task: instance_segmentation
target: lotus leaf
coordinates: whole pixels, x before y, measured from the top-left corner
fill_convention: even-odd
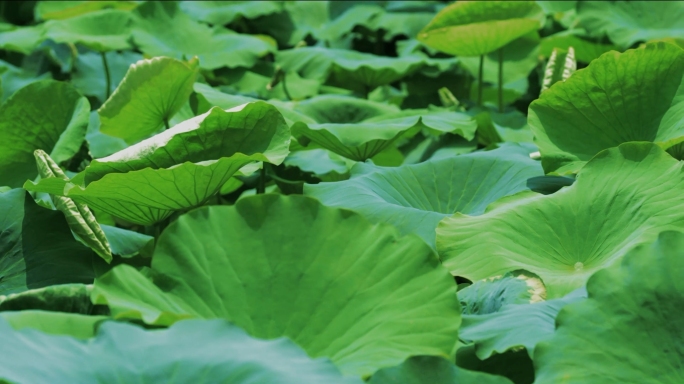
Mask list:
[[[385,368],[374,374],[368,384],[457,384],[508,384],[513,382],[504,377],[491,375],[485,373],[470,371],[457,367],[451,362],[442,358],[430,356],[415,356],[408,359],[400,365],[395,367]]]
[[[533,303],[516,303],[503,305],[498,311],[486,314],[466,314],[462,316],[463,322],[459,332],[459,339],[474,343],[475,353],[478,358],[484,360],[498,354],[524,346],[531,358],[534,354],[534,349],[539,342],[551,338],[554,333],[556,316],[562,307],[586,298],[586,290],[580,288],[562,298]]]
[[[504,306],[511,304],[526,304],[533,303],[545,300],[546,296],[546,289],[542,281],[535,275],[523,270],[519,270],[506,273],[503,275],[475,282],[471,285],[460,290],[458,296],[462,306],[464,315],[482,315],[497,312]]]
[[[116,378],[123,382],[153,383],[170,381],[204,383],[251,383],[255,382],[286,383],[316,382],[325,383],[361,383],[358,379],[344,378],[330,362],[323,359],[312,360],[290,340],[284,339],[265,341],[252,338],[239,328],[221,320],[204,321],[200,320],[184,321],[164,330],[147,331],[135,325],[106,322],[100,326],[95,339],[85,340],[49,335],[30,329],[14,331],[4,320],[0,319],[0,343],[13,353],[4,356],[5,363],[0,368],[0,378],[18,383],[36,383],[98,381]]]
[[[50,20],[61,20],[75,17],[104,9],[132,10],[140,3],[136,1],[41,1],[36,4],[35,13],[37,19]]]
[[[681,363],[684,352],[684,330],[680,321],[682,308],[679,304],[684,296],[684,281],[680,278],[684,265],[684,236],[681,232],[668,231],[660,234],[655,242],[638,246],[612,267],[598,272],[591,277],[587,284],[589,299],[563,308],[557,318],[557,329],[552,338],[538,346],[535,353],[535,363],[537,370],[537,382],[542,383],[599,383],[612,382],[639,383],[679,383],[684,378]]]
[[[578,12],[579,24],[594,35],[598,36],[607,35],[614,43],[625,48],[629,47],[636,43],[660,38],[684,36],[684,25],[681,21],[684,17],[684,4],[677,2],[660,1],[640,2],[619,1],[614,3],[594,2],[578,2]]]
[[[625,144],[599,153],[580,171],[574,184],[551,195],[539,195],[501,206],[479,216],[468,216],[459,213],[441,221],[437,229],[437,248],[445,265],[453,274],[476,280],[498,275],[514,269],[525,269],[540,276],[546,286],[549,298],[558,298],[583,285],[592,274],[619,259],[633,246],[653,240],[663,229],[680,228],[684,215],[674,208],[684,204],[678,192],[684,181],[680,175],[683,166],[653,143],[638,142]]]
[[[48,334],[57,335],[65,335],[80,339],[88,339],[94,337],[99,324],[105,320],[110,319],[106,316],[96,316],[59,312],[26,309],[19,311],[4,311],[0,312],[0,322],[7,321],[12,328],[18,330],[29,328]]]
[[[262,101],[239,106],[227,112],[215,107],[208,112],[177,125],[172,128],[110,156],[93,161],[81,175],[85,185],[77,185],[79,179],[73,182],[45,178],[37,184],[28,182],[24,187],[30,190],[62,195],[87,204],[92,208],[141,224],[151,224],[166,218],[175,210],[185,209],[200,205],[216,193],[225,182],[243,166],[256,161],[263,161],[280,164],[287,155],[289,142],[289,131],[280,113],[272,106]]]
[[[28,179],[34,179],[37,174],[33,152],[37,149],[41,149],[48,153],[58,163],[68,160],[78,152],[84,139],[88,122],[89,103],[75,88],[67,83],[50,80],[45,80],[32,83],[14,93],[0,108],[0,184],[18,188]]]
[[[665,149],[684,140],[684,50],[671,44],[660,42],[622,53],[608,52],[592,62],[587,68],[578,71],[567,80],[552,87],[530,105],[528,121],[540,150],[545,171],[561,173],[574,172],[600,151],[630,141],[650,141],[658,143]]]
[[[396,168],[382,168],[361,164],[352,167],[352,178],[348,181],[305,186],[305,193],[320,199],[326,205],[351,209],[361,213],[374,222],[387,222],[397,227],[402,234],[415,233],[428,243],[434,246],[435,228],[440,221],[456,212],[471,214],[483,214],[487,205],[502,197],[525,190],[528,178],[543,175],[538,163],[529,158],[527,149],[516,146],[509,150],[502,149],[428,161],[414,165],[406,165]]]
[[[538,29],[540,25],[538,17],[542,10],[534,1],[518,1],[514,2],[500,1],[460,1],[449,5],[439,12],[435,17],[418,35],[418,39],[428,46],[449,54],[461,56],[480,56],[494,51],[506,45],[516,39]]]
[[[128,11],[108,9],[85,14],[64,20],[51,20],[45,23],[45,37],[60,43],[82,44],[93,50],[101,52],[126,49],[130,48],[132,16]]]
[[[91,250],[74,239],[63,215],[59,212],[48,210],[39,206],[21,189],[14,189],[0,194],[0,234],[0,295],[4,295],[57,284],[76,283],[90,283],[94,280],[93,260],[96,256]]]
[[[327,356],[348,375],[368,375],[380,368],[398,364],[408,357],[416,354],[448,356],[455,345],[460,312],[453,281],[429,247],[416,237],[398,237],[395,229],[386,225],[372,225],[361,216],[349,211],[325,207],[310,197],[267,194],[242,198],[232,207],[205,207],[184,215],[163,232],[153,256],[154,283],[129,266],[118,266],[97,280],[93,294],[94,303],[108,304],[116,318],[140,318],[149,323],[167,324],[188,316],[229,319],[254,336],[268,339],[288,335],[312,357]]]
[[[168,56],[177,58],[198,56],[201,67],[207,69],[245,67],[252,67],[258,59],[274,49],[271,45],[258,37],[238,34],[219,26],[213,28],[193,20],[179,9],[176,2],[146,2],[134,11],[135,20],[133,30],[134,41],[145,54],[153,56]]]
[[[225,25],[242,18],[251,19],[270,14],[283,11],[283,4],[275,1],[261,1],[257,2],[251,1],[233,1],[229,2],[223,1],[182,1],[179,5],[180,9],[194,19],[200,21],[215,25]]]
[[[324,81],[329,78],[332,83],[338,86],[363,92],[367,92],[381,85],[389,84],[411,74],[420,68],[426,65],[426,60],[419,56],[407,56],[395,58],[386,57],[340,49],[334,49],[319,47],[307,47],[278,52],[276,60],[286,72],[297,72],[303,77]]]
[[[186,102],[192,90],[198,71],[196,59],[185,62],[165,57],[159,57],[152,59],[139,61],[131,66],[117,89],[98,111],[100,118],[100,131],[106,134],[124,139],[130,144],[150,136],[166,124],[168,125],[169,120]]]

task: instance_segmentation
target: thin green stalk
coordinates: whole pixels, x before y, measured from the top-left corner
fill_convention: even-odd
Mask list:
[[[164,117],[163,120],[165,128],[166,129],[168,130],[170,127],[169,121],[168,117]]]
[[[478,88],[477,105],[482,108],[483,102],[483,73],[484,59],[484,55],[482,55],[481,54],[479,63],[478,80]]]
[[[111,83],[110,72],[108,64],[106,57],[105,52],[101,52],[101,55],[105,74],[106,86],[106,90],[105,94],[106,96],[105,100],[107,100],[110,96]]]
[[[282,79],[282,87],[285,94],[285,95],[289,101],[291,101],[293,100],[288,90],[286,82],[286,73],[283,72]]]
[[[502,113],[504,112],[503,91],[503,60],[504,62],[503,54],[503,50],[501,47],[498,51],[498,100],[499,112]]]
[[[262,162],[262,167],[260,171],[260,175],[258,181],[256,189],[256,193],[259,194],[263,194],[265,193],[266,173],[266,164]]]

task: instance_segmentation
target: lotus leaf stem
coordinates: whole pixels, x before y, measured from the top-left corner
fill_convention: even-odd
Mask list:
[[[105,100],[106,100],[110,97],[111,83],[110,71],[109,68],[105,52],[101,52],[101,54],[105,75],[106,86],[105,95]]]
[[[261,194],[265,193],[266,175],[266,164],[262,162],[262,166],[260,171],[260,175],[257,183],[256,192],[257,194]]]
[[[480,108],[483,104],[483,73],[484,59],[484,55],[481,55],[480,57],[478,75],[478,87],[477,104]]]

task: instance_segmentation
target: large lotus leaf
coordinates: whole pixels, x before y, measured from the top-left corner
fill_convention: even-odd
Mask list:
[[[200,21],[215,25],[225,25],[241,18],[251,19],[270,14],[281,12],[283,9],[283,4],[275,1],[229,1],[182,1],[179,5],[180,9],[194,19]]]
[[[36,4],[35,11],[35,15],[36,19],[51,20],[61,20],[79,16],[104,9],[132,10],[138,5],[139,1],[40,1]]]
[[[256,161],[264,161],[279,165],[287,155],[290,136],[286,123],[276,108],[264,102],[256,102],[240,106],[226,112],[215,107],[208,112],[177,125],[172,128],[105,158],[94,160],[82,174],[85,186],[75,185],[79,181],[70,182],[44,178],[37,185],[29,182],[24,187],[30,190],[66,196],[86,204],[93,209],[111,214],[139,224],[150,224],[168,217],[173,211],[200,205],[216,193],[225,182],[243,166]]]
[[[603,54],[612,50],[618,50],[617,46],[610,44],[595,42],[589,39],[584,36],[583,30],[567,30],[542,38],[538,52],[548,58],[555,48],[566,50],[570,47],[574,49],[577,61],[588,63],[598,58]]]
[[[420,56],[388,57],[380,56],[348,50],[319,47],[306,47],[281,51],[277,54],[276,60],[287,72],[297,72],[303,77],[324,81],[330,78],[334,85],[345,88],[367,92],[381,85],[389,84],[409,75],[426,65],[426,59]]]
[[[17,67],[0,59],[0,84],[1,88],[0,93],[0,100],[4,101],[11,96],[18,90],[26,86],[31,83],[41,80],[50,79],[52,76],[51,72],[47,72],[41,73],[40,68],[37,68],[29,63],[23,67]]]
[[[139,233],[134,231],[107,225],[101,224],[101,227],[109,243],[112,253],[124,257],[129,257],[141,253],[145,254],[147,252],[154,246],[154,237]]]
[[[519,270],[509,272],[503,275],[475,282],[459,291],[458,295],[463,311],[463,315],[483,315],[493,313],[498,311],[504,306],[511,304],[525,304],[537,302],[545,300],[546,296],[546,289],[542,281],[535,275],[523,270]]]
[[[396,226],[402,234],[415,233],[434,247],[436,226],[440,221],[456,212],[478,215],[483,213],[488,205],[504,196],[516,193],[527,189],[526,183],[529,178],[543,175],[539,163],[530,159],[526,148],[518,146],[511,148],[475,153],[393,168],[374,167],[366,164],[358,164],[352,170],[352,178],[347,181],[305,186],[305,193],[317,197],[326,205],[347,208],[361,213],[373,222],[385,222]]]
[[[19,188],[26,180],[35,178],[37,174],[33,152],[37,149],[41,149],[49,153],[54,160],[59,163],[69,159],[78,152],[84,139],[88,123],[89,103],[74,87],[67,83],[50,80],[45,80],[30,84],[16,92],[0,107],[0,184]]]
[[[415,354],[449,356],[455,345],[460,313],[453,281],[429,247],[416,237],[398,237],[396,230],[389,225],[372,225],[361,216],[350,211],[326,207],[310,197],[268,194],[242,198],[232,207],[204,207],[182,216],[161,234],[152,262],[154,284],[130,266],[120,265],[97,280],[93,294],[94,303],[108,304],[117,318],[141,318],[147,323],[167,324],[186,316],[229,319],[258,338],[290,337],[312,357],[327,356],[347,375],[367,375],[382,367],[395,365]]]
[[[384,103],[376,102],[347,96],[333,95],[322,95],[303,101],[294,104],[293,109],[304,114],[312,119],[317,123],[354,124],[372,118],[378,117],[384,115],[399,114],[400,110],[397,106]]]
[[[528,123],[528,118],[518,110],[514,110],[502,113],[490,110],[474,108],[467,112],[473,115],[478,124],[477,133],[477,138],[479,143],[486,146],[497,143],[505,142],[522,143],[533,143],[534,136]]]
[[[420,116],[422,127],[426,129],[430,133],[437,135],[445,133],[453,133],[465,138],[467,140],[472,140],[475,136],[475,132],[477,128],[477,121],[465,113],[442,110],[417,109],[415,110],[407,109],[398,113],[383,115],[364,120],[364,123],[377,122],[391,120],[395,122],[405,122],[407,123],[415,121],[415,117]],[[406,116],[401,119],[400,116]]]
[[[453,55],[464,56],[480,56],[494,51],[506,45],[516,39],[540,28],[540,23],[537,16],[542,10],[534,1],[518,1],[514,2],[506,1],[459,1],[445,7],[418,35],[418,39],[425,44],[433,48]]]
[[[82,15],[64,20],[51,20],[45,23],[45,37],[60,43],[78,43],[84,45],[93,50],[102,52],[106,51],[130,49],[132,16],[129,11],[107,9]]]
[[[0,322],[7,321],[12,328],[19,330],[26,328],[34,329],[47,334],[58,335],[66,335],[81,339],[88,339],[94,337],[99,324],[105,320],[110,319],[106,316],[96,316],[59,312],[25,309],[20,311],[4,311],[0,312]]]
[[[142,60],[130,66],[122,82],[108,100],[97,110],[100,117],[100,132],[123,139],[130,143],[136,142],[153,134],[166,124],[169,120],[187,101],[198,73],[197,60],[186,62],[166,57],[159,57],[151,59]]]
[[[94,277],[93,262],[97,257],[91,250],[74,239],[62,213],[46,209],[37,205],[23,189],[15,189],[0,193],[0,234],[0,295],[4,295],[57,284],[76,283],[91,283]]]
[[[400,365],[388,368],[384,368],[373,375],[368,384],[513,384],[510,380],[502,376],[489,375],[485,373],[466,370],[458,367],[451,362],[442,358],[431,356],[415,356],[408,359]]]
[[[44,40],[45,30],[44,25],[20,27],[9,24],[4,24],[1,32],[0,33],[0,47],[4,50],[13,51],[28,55],[35,50],[40,43]]]
[[[267,42],[255,36],[238,34],[219,26],[213,28],[193,20],[179,9],[176,2],[147,2],[134,10],[135,20],[133,31],[134,40],[144,54],[155,56],[168,56],[177,58],[198,56],[201,67],[205,69],[214,69],[222,67],[252,67],[259,58],[274,50],[274,47]]]
[[[307,124],[299,122],[292,125],[292,135],[296,137],[301,144],[306,146],[311,142],[347,158],[358,161],[364,161],[373,157],[389,147],[395,141],[403,135],[409,135],[417,133],[423,125],[419,117],[393,119],[376,122],[362,122],[350,124],[336,124],[332,123],[316,124]]]
[[[85,52],[78,55],[74,64],[74,71],[71,76],[71,83],[81,92],[85,95],[95,96],[102,102],[107,101],[106,92],[107,84],[102,55],[95,52]],[[118,85],[124,77],[130,66],[143,59],[142,55],[138,53],[130,51],[117,52],[113,51],[104,53],[108,64],[110,80],[109,83],[109,94],[113,93]]]
[[[197,112],[200,113],[211,108],[213,106],[217,106],[223,109],[229,109],[249,102],[258,101],[257,99],[241,95],[233,95],[222,92],[206,84],[199,83],[195,83],[194,86],[195,95],[191,97],[191,103],[197,102]],[[316,123],[313,119],[293,109],[293,103],[285,103],[278,100],[269,100],[270,104],[274,105],[283,116],[286,122],[290,125],[297,121],[301,121],[307,123]]]
[[[681,278],[681,273],[684,269],[684,234],[669,231],[660,234],[654,244],[642,245],[629,252],[619,264],[598,272],[590,278],[587,284],[589,299],[563,308],[557,318],[557,328],[553,338],[539,345],[535,354],[535,365],[537,369],[537,383],[580,383],[585,384],[613,382],[667,384],[681,383],[684,378],[682,363],[684,356],[684,328],[681,321],[683,309],[681,303],[684,298],[684,282]]]
[[[565,81],[555,84],[530,105],[529,122],[540,150],[544,167],[547,172],[562,169],[558,171],[575,170],[603,149],[610,148],[629,141],[653,141],[666,148],[684,140],[684,51],[675,45],[659,42],[622,53],[608,52],[592,62],[587,68],[578,71]]]
[[[2,347],[11,352],[3,356],[4,363],[0,368],[0,378],[15,383],[94,382],[108,382],[115,378],[120,382],[153,383],[165,382],[200,383],[254,383],[258,382],[279,383],[362,383],[358,378],[343,378],[333,364],[323,359],[312,360],[293,342],[284,338],[268,341],[255,339],[236,326],[220,320],[194,320],[179,322],[168,329],[147,331],[135,325],[112,322],[104,322],[93,339],[83,340],[69,337],[48,335],[32,329],[14,331],[5,321],[0,319],[0,340]]]
[[[355,163],[354,161],[347,159],[325,149],[313,149],[309,150],[303,150],[290,153],[283,163],[287,166],[292,166],[297,167],[302,171],[312,173],[322,180],[329,181],[336,181],[348,178],[350,169]]]
[[[625,48],[629,47],[637,42],[670,37],[679,37],[684,35],[684,5],[680,2],[658,1],[640,2],[620,1],[612,3],[593,1],[591,2],[578,2],[578,17],[580,25],[588,30],[592,34],[600,37],[606,34],[615,43]]]
[[[250,69],[242,68],[222,69],[216,78],[227,85],[221,86],[221,90],[228,93],[245,95],[255,97],[260,99],[293,100],[302,100],[317,95],[321,87],[321,82],[314,79],[304,79],[295,72],[284,73],[276,68],[274,64],[261,61],[254,67]],[[274,84],[274,79],[278,80]]]
[[[498,275],[514,269],[525,269],[540,276],[547,288],[549,298],[560,297],[583,285],[592,274],[618,259],[634,246],[654,239],[660,231],[670,228],[682,228],[684,212],[676,207],[684,206],[684,199],[679,192],[684,183],[681,173],[683,166],[653,143],[627,143],[600,153],[581,170],[574,184],[551,195],[538,195],[496,208],[480,216],[455,215],[442,221],[437,228],[437,246],[444,264],[453,274],[476,280]]]
[[[459,334],[460,339],[474,344],[475,353],[478,358],[484,360],[496,354],[502,354],[509,350],[524,346],[531,358],[534,354],[535,346],[541,341],[551,338],[554,332],[556,315],[564,306],[586,298],[586,290],[581,288],[561,298],[528,304],[509,304],[505,305],[495,312],[487,314],[464,314]]]

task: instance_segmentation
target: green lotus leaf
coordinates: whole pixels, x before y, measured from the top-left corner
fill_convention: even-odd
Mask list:
[[[322,359],[312,360],[293,342],[284,338],[267,341],[254,338],[238,327],[221,320],[194,320],[179,322],[168,329],[147,331],[135,325],[112,322],[103,322],[94,338],[87,340],[49,335],[30,329],[15,331],[4,320],[0,320],[0,343],[13,352],[4,357],[5,362],[0,369],[0,378],[15,383],[82,382],[95,382],[115,378],[122,382],[152,383],[177,381],[182,382],[245,383],[263,382],[274,383],[362,383],[358,378],[344,378],[329,360]]]
[[[609,51],[618,50],[617,46],[610,44],[595,42],[585,37],[582,30],[567,30],[542,38],[538,52],[546,57],[550,56],[554,49],[559,49],[566,50],[570,47],[574,48],[577,61],[581,62],[588,63],[598,58],[603,54]]]
[[[484,213],[486,206],[504,196],[526,190],[526,179],[543,174],[539,163],[530,159],[526,148],[518,146],[511,148],[463,155],[393,168],[376,167],[365,164],[357,164],[352,170],[352,177],[349,181],[305,185],[305,193],[319,199],[328,206],[348,208],[361,213],[373,222],[383,222],[393,224],[402,234],[415,233],[428,243],[434,246],[436,226],[440,221],[456,212],[478,215]]]
[[[101,227],[109,243],[112,253],[124,257],[130,257],[136,254],[149,254],[151,249],[154,247],[154,237],[117,227],[101,224]]]
[[[501,376],[490,375],[485,373],[470,371],[457,367],[451,362],[442,358],[431,356],[415,356],[408,359],[400,365],[395,367],[384,368],[373,375],[368,384],[471,384],[511,384],[512,382],[506,378]]]
[[[463,1],[450,4],[438,13],[434,18],[418,35],[419,40],[430,47],[449,54],[461,56],[480,56],[494,51],[506,45],[516,39],[540,28],[539,16],[542,10],[534,1],[519,1],[515,2],[499,1],[478,2],[474,1]]]
[[[494,354],[488,358],[483,360],[477,357],[474,344],[460,346],[457,351],[456,364],[458,367],[472,371],[476,371],[498,376],[504,376],[514,383],[527,384],[532,384],[534,380],[534,365],[527,352],[522,348],[515,348],[499,354]]]
[[[422,128],[426,129],[429,133],[436,135],[440,135],[444,133],[453,133],[463,137],[467,140],[472,140],[475,136],[475,132],[477,128],[477,123],[472,117],[465,113],[442,110],[436,110],[420,109],[412,110],[408,109],[397,113],[377,116],[369,119],[364,120],[364,123],[377,122],[391,120],[395,122],[401,122],[410,123],[415,121],[415,117],[421,116]]]
[[[396,106],[347,96],[333,95],[322,95],[303,101],[294,104],[293,109],[313,119],[313,123],[353,124],[369,119],[384,115],[399,114],[401,110]],[[303,122],[308,124],[307,120]]]
[[[146,2],[134,11],[135,20],[133,30],[134,41],[143,53],[152,56],[170,56],[178,59],[197,56],[203,69],[214,69],[222,67],[252,67],[260,57],[274,51],[274,47],[258,37],[238,34],[219,26],[213,28],[193,20],[179,9],[176,2]]]
[[[132,144],[160,130],[169,120],[187,101],[198,73],[197,60],[192,60],[185,62],[166,57],[159,57],[147,60],[142,60],[130,66],[123,80],[108,100],[97,110],[100,117],[100,132],[123,139]]]
[[[93,263],[97,257],[91,250],[74,239],[62,213],[39,207],[21,188],[0,193],[0,234],[0,296],[56,284],[79,283],[90,283],[94,280]]]
[[[629,47],[638,42],[670,37],[679,37],[684,35],[684,25],[681,21],[684,17],[684,4],[677,2],[659,1],[655,2],[617,2],[613,3],[593,2],[578,2],[577,13],[579,24],[592,34],[599,37],[606,35],[616,44],[625,48]]]
[[[422,125],[421,116],[407,119],[402,118],[387,120],[379,122],[363,122],[351,124],[336,124],[332,123],[316,124],[306,124],[299,121],[291,126],[292,133],[302,145],[306,146],[311,142],[347,158],[357,161],[364,161],[373,157],[389,147],[395,141],[403,135],[409,136],[418,132]]]
[[[603,149],[610,148],[629,141],[651,141],[667,148],[684,140],[684,51],[675,45],[659,42],[622,53],[608,52],[592,62],[587,68],[578,71],[567,80],[552,87],[530,105],[528,119],[541,153],[544,169],[548,172],[555,171],[559,173],[575,170]]]
[[[172,128],[105,158],[94,160],[81,175],[85,185],[78,185],[78,180],[71,182],[43,178],[38,184],[27,182],[24,187],[29,190],[66,196],[83,203],[96,210],[109,213],[135,223],[149,225],[167,217],[175,210],[185,209],[200,205],[220,190],[221,186],[242,167],[256,161],[264,161],[279,165],[287,155],[290,136],[286,123],[276,108],[264,102],[254,102],[226,111],[214,107],[208,112],[177,125]]]
[[[477,139],[480,144],[488,146],[492,144],[505,142],[522,143],[532,143],[534,136],[529,126],[527,117],[519,111],[515,110],[502,113],[490,110],[475,108],[467,112],[473,115],[478,124],[477,133]]]
[[[680,383],[684,375],[681,364],[683,356],[684,330],[680,321],[682,308],[679,304],[684,296],[684,285],[680,276],[684,266],[684,236],[681,232],[668,231],[660,234],[654,243],[641,245],[630,251],[621,262],[608,269],[602,270],[593,275],[587,284],[589,299],[563,308],[557,318],[557,328],[553,338],[539,345],[535,353],[535,365],[537,369],[537,383],[600,383],[613,382],[636,383]]]
[[[567,51],[561,51],[557,49],[554,49],[549,58],[546,65],[542,82],[541,92],[548,90],[550,86],[558,82],[567,80],[575,71],[577,67],[577,62],[575,56],[575,48],[569,47]]]
[[[106,9],[63,20],[51,20],[45,23],[45,37],[60,43],[66,43],[81,44],[93,50],[101,52],[116,50],[130,49],[132,17],[130,12],[122,10]]]
[[[93,158],[98,158],[105,157],[128,147],[129,145],[122,139],[107,135],[101,132],[100,131],[100,121],[98,111],[91,111],[89,121],[86,137],[89,152]]]
[[[600,153],[581,170],[574,184],[551,195],[540,195],[520,200],[516,203],[503,205],[480,216],[455,215],[442,221],[437,228],[437,247],[444,264],[455,275],[477,280],[501,274],[514,269],[525,269],[540,276],[547,288],[549,298],[560,297],[585,284],[589,276],[623,256],[627,250],[636,245],[653,240],[661,230],[672,228],[678,228],[683,217],[676,208],[684,203],[678,191],[684,180],[680,175],[682,165],[653,143],[627,143]]]
[[[546,289],[542,281],[535,275],[523,270],[517,270],[498,276],[475,282],[471,285],[458,291],[458,296],[462,306],[464,315],[483,315],[493,313],[498,311],[504,306],[511,304],[524,304],[533,303],[545,300],[546,296]]]
[[[228,109],[250,102],[258,101],[258,99],[240,95],[233,95],[222,92],[205,84],[195,82],[194,89],[196,93],[195,99],[197,103],[197,111],[201,113],[209,109],[213,106],[217,106],[223,109]],[[296,121],[301,121],[307,123],[316,123],[313,119],[293,109],[294,107],[286,103],[281,102],[278,100],[269,100],[269,104],[274,105],[283,116],[288,125],[292,125]]]
[[[312,149],[293,152],[284,160],[284,165],[297,167],[303,171],[312,173],[322,180],[329,181],[335,181],[345,179],[349,177],[349,171],[355,162],[324,149]]]
[[[18,90],[34,82],[41,80],[51,79],[52,75],[50,72],[40,73],[40,69],[29,65],[22,67],[17,67],[0,59],[0,86],[1,84],[0,100],[4,101],[11,96]]]
[[[223,1],[204,1],[200,2],[194,1],[183,1],[179,3],[179,8],[193,19],[215,25],[225,25],[229,24],[237,19],[253,19],[262,16],[280,12],[283,10],[283,4],[275,1],[262,1],[258,2],[250,1],[233,1],[229,2]]]
[[[74,64],[74,71],[71,77],[71,82],[83,95],[95,96],[102,102],[106,101],[106,90],[107,86],[106,75],[101,54],[93,52],[85,52],[78,55]],[[117,52],[111,51],[104,54],[108,64],[110,80],[110,94],[113,93],[118,85],[124,77],[130,66],[143,59],[142,55],[138,53],[130,51]]]
[[[93,302],[107,304],[116,318],[139,318],[148,323],[167,324],[188,316],[207,318],[225,318],[242,327],[253,336],[267,339],[288,336],[312,357],[328,356],[346,375],[368,375],[380,368],[395,365],[414,354],[449,356],[455,345],[460,313],[453,281],[429,247],[416,237],[398,237],[396,230],[389,225],[372,225],[361,216],[349,211],[325,207],[310,197],[267,194],[242,198],[232,207],[203,207],[182,216],[162,233],[152,258],[153,282],[131,267],[120,265],[98,279],[93,292]]]
[[[581,288],[561,298],[528,304],[517,303],[506,304],[495,312],[484,314],[466,314],[462,315],[463,321],[459,333],[459,338],[470,343],[474,343],[475,353],[478,358],[484,360],[498,354],[524,346],[531,359],[537,344],[552,337],[554,333],[556,315],[564,306],[586,298],[586,291]]]
[[[89,103],[74,87],[67,83],[50,80],[44,80],[30,84],[16,92],[0,107],[0,184],[19,188],[26,180],[35,178],[37,174],[33,152],[37,149],[41,149],[48,153],[58,163],[68,160],[78,152],[84,139],[88,123]]]
[[[20,27],[9,24],[0,33],[0,49],[17,52],[27,55],[34,51],[45,38],[45,29],[44,25]]]
[[[290,100],[301,100],[315,96],[319,93],[321,86],[321,82],[314,79],[306,79],[301,77],[295,72],[290,72],[286,73],[276,67],[271,63],[260,62],[255,66],[250,69],[242,68],[222,69],[217,77],[226,85],[221,86],[221,91],[233,94],[245,95],[261,99]],[[274,82],[277,77],[278,81]]]
[[[35,11],[36,19],[49,20],[59,20],[68,19],[104,9],[131,10],[138,6],[139,1],[41,1],[36,4]]]
[[[110,319],[106,316],[96,316],[68,313],[25,309],[20,311],[4,311],[0,312],[0,322],[6,321],[10,326],[16,330],[28,328],[36,330],[46,334],[59,335],[65,335],[80,339],[88,339],[94,337],[99,324],[105,320]]]
[[[68,197],[51,195],[51,199],[57,210],[61,211],[64,215],[71,230],[89,247],[94,251],[108,263],[112,262],[112,255],[110,247],[106,237],[95,217],[90,209],[84,204],[74,201]],[[41,178],[56,178],[64,180],[68,180],[68,178],[57,164],[43,150],[36,150],[34,154],[39,172]]]
[[[367,92],[381,85],[389,84],[409,75],[426,65],[425,58],[418,56],[390,57],[380,56],[348,50],[319,47],[306,47],[277,52],[276,61],[286,72],[296,72],[305,78],[323,81],[330,79],[332,85],[363,92]]]

